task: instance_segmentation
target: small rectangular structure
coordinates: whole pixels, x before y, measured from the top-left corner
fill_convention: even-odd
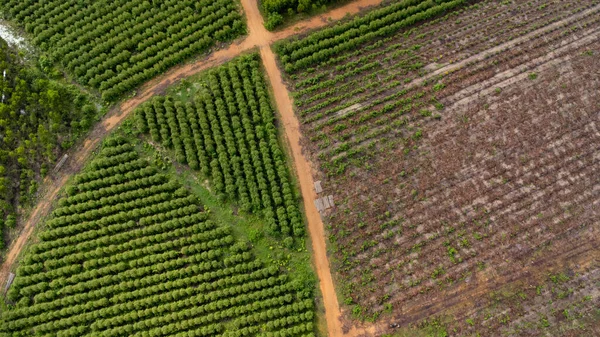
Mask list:
[[[53,172],[58,172],[64,164],[68,158],[68,156],[66,153],[57,164],[54,169]]]
[[[334,196],[330,195],[329,196],[325,196],[317,199],[315,201],[315,207],[316,205],[318,211],[321,212],[323,211],[334,207],[333,197]]]
[[[321,193],[323,190],[321,186],[321,181],[318,181],[314,182],[314,184],[315,190],[317,194]]]
[[[325,209],[324,208],[323,203],[321,198],[315,200],[315,205],[318,211],[321,212]]]
[[[10,287],[15,277],[15,274],[11,272],[8,277],[7,282],[5,286],[4,292],[5,296]]]
[[[323,203],[324,209],[328,209],[331,208],[331,207],[329,203],[329,199],[327,197],[323,197],[321,198]]]

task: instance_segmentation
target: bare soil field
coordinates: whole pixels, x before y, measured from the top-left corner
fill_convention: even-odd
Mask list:
[[[596,93],[600,90],[600,7],[596,1],[472,1],[473,6],[454,12],[446,18],[422,24],[342,54],[305,71],[292,72],[287,78],[302,126],[304,146],[319,169],[314,179],[323,181],[324,195],[333,194],[337,208],[324,214],[335,256],[336,281],[351,319],[378,320],[376,334],[395,332],[389,322],[403,326],[440,316],[448,318],[450,335],[497,335],[501,332],[515,336],[574,335],[593,325],[600,297],[593,287],[597,285],[600,214],[600,99]],[[571,282],[577,285],[550,310],[542,299],[557,295],[551,286]],[[571,305],[581,314],[576,321],[560,312]],[[551,281],[550,275],[565,274],[562,283]]]

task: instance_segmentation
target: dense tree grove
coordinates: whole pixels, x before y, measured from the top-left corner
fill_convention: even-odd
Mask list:
[[[0,194],[0,233],[6,227],[14,227],[18,205],[24,205],[35,194],[39,182],[53,166],[63,150],[70,147],[77,136],[89,128],[97,114],[95,107],[89,102],[89,97],[74,86],[52,79],[31,60],[27,62],[20,58],[16,50],[0,39]],[[0,250],[5,245],[0,234]]]
[[[24,27],[27,32],[33,35],[33,43],[47,51],[53,60],[62,64],[80,83],[99,89],[104,99],[110,101],[135,88],[142,83],[196,54],[205,51],[219,41],[226,41],[246,32],[237,1],[231,0],[167,0],[163,1],[131,0],[100,1],[60,0],[43,1],[39,0],[0,0],[4,13]]]
[[[402,0],[376,10],[374,10],[363,16],[358,16],[353,19],[313,33],[303,38],[279,43],[276,48],[287,73],[290,73],[307,68],[326,61],[343,52],[358,48],[365,43],[392,35],[401,29],[435,16],[466,3],[466,0]]]
[[[0,335],[7,336],[238,336],[294,336],[313,337],[313,301],[301,283],[290,280],[274,266],[267,267],[253,257],[247,244],[235,242],[228,227],[218,225],[199,207],[197,198],[138,156],[134,148],[122,138],[112,137],[107,140],[99,155],[74,181],[48,221],[38,243],[33,245],[20,264],[14,283],[7,297],[16,304],[3,313],[0,323]]]
[[[137,109],[135,113],[138,127],[144,133],[148,133],[153,140],[174,149],[177,160],[199,170],[210,180],[217,193],[238,201],[244,211],[262,211],[269,223],[268,228],[272,233],[298,237],[304,235],[304,227],[286,163],[286,159],[278,139],[277,130],[274,124],[274,114],[256,55],[247,55],[210,71],[194,84],[200,87],[193,100],[186,102],[174,97],[157,97]]]
[[[326,6],[331,3],[340,2],[339,0],[261,0],[260,2],[264,13],[266,14],[265,23],[265,27],[271,31],[281,25],[284,21],[285,17],[292,17],[298,13],[313,12]]]

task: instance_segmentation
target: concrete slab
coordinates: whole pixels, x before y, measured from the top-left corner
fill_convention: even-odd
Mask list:
[[[315,205],[318,211],[321,212],[324,210],[323,203],[322,204],[322,199],[320,198],[315,200]]]
[[[329,203],[329,199],[326,197],[322,197],[324,208],[327,209],[331,208],[330,204]]]
[[[314,184],[315,190],[317,194],[322,192],[323,190],[321,185],[321,181],[318,181],[314,182]]]
[[[15,277],[15,274],[11,272],[10,272],[8,277],[7,282],[5,286],[4,293],[6,295]]]

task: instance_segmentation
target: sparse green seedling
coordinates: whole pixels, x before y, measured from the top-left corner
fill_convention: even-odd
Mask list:
[[[433,86],[433,90],[434,92],[439,91],[445,88],[445,85],[442,83],[437,83]]]

